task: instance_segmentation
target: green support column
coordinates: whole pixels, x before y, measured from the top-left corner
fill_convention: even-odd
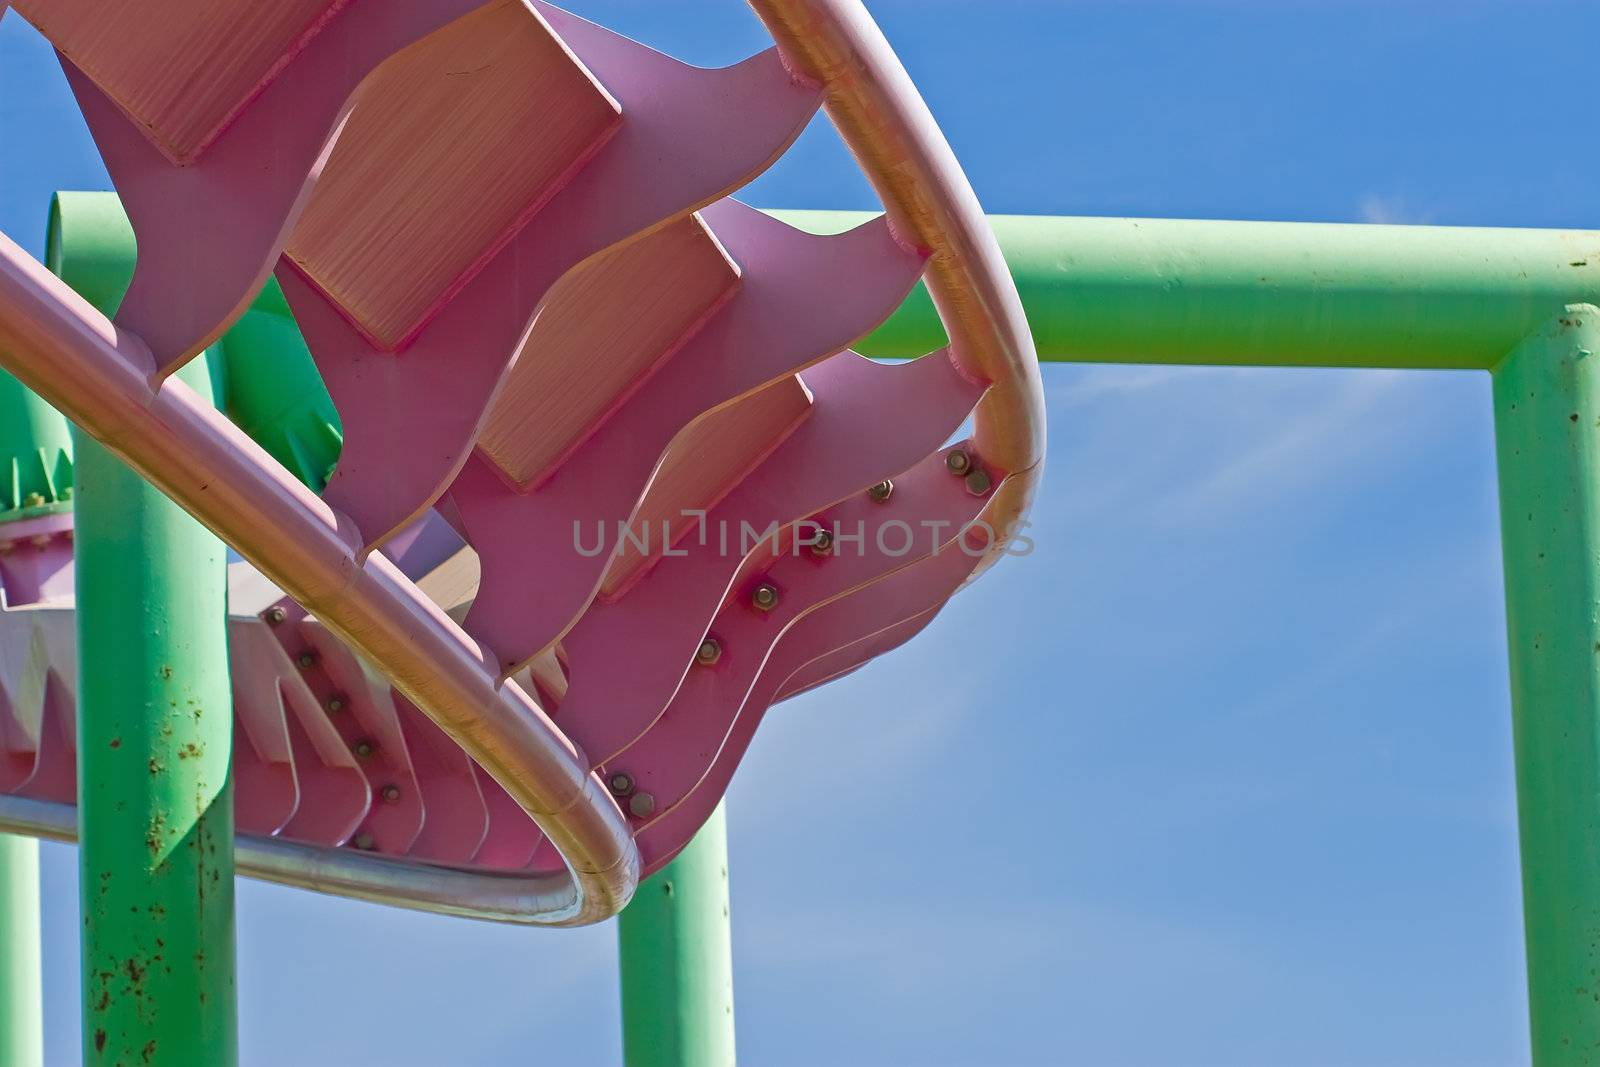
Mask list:
[[[33,839],[0,834],[0,1063],[10,1067],[40,1067],[43,1061],[40,960],[38,843]]]
[[[225,556],[220,541],[98,445],[80,434],[77,444],[77,611],[80,654],[78,723],[84,1056],[86,1064],[164,1064],[226,1067],[237,1062],[231,754],[233,718],[227,666]],[[184,375],[197,390],[208,388],[203,360]]]
[[[39,1067],[43,1060],[40,961],[39,845],[33,839],[0,835],[0,1063],[8,1067]],[[9,375],[0,372],[0,524],[71,507],[72,480],[71,441],[66,419]]]
[[[237,1062],[235,967],[232,752],[233,715],[227,661],[225,551],[219,540],[91,439],[79,433],[76,438],[76,590],[79,656],[78,750],[84,1061],[96,1065],[162,1064],[229,1067]],[[132,233],[114,199],[62,196],[52,210],[47,265],[107,313],[119,303],[133,262]],[[206,359],[193,361],[179,376],[204,396],[215,395]]]
[[[725,809],[720,804],[705,825],[678,857],[643,884],[618,921],[625,1059],[627,1067],[733,1067],[735,1061],[732,969]]]
[[[1493,372],[1512,692],[1530,1013],[1534,1062],[1541,1067],[1600,1063],[1600,308],[1574,304],[1514,350]]]

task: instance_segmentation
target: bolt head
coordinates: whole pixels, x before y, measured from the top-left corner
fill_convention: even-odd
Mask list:
[[[964,475],[972,466],[972,458],[968,452],[960,448],[954,448],[946,456],[947,467],[953,474]]]
[[[346,705],[345,698],[340,695],[333,695],[328,698],[325,704],[326,710],[331,713],[337,713],[343,711]]]
[[[309,669],[315,666],[317,662],[317,654],[313,651],[308,650],[299,654],[296,663],[303,669]]]
[[[359,740],[352,746],[352,750],[357,757],[363,759],[371,757],[375,751],[375,746],[370,740]]]
[[[264,616],[267,622],[272,625],[277,625],[283,623],[286,618],[286,611],[281,607],[275,606],[270,608],[266,611]]]
[[[714,637],[707,637],[702,642],[696,654],[696,662],[704,666],[711,666],[718,662],[722,653],[722,647],[719,641]]]
[[[625,772],[618,772],[611,775],[608,780],[608,787],[613,794],[619,797],[624,797],[633,793],[635,786],[633,777]]]
[[[355,848],[362,850],[371,850],[375,848],[375,841],[371,833],[363,831],[357,834],[354,838],[352,842]]]
[[[974,468],[967,473],[965,477],[966,489],[975,496],[984,496],[992,487],[992,480],[989,474],[981,468]]]
[[[387,784],[382,789],[380,794],[382,799],[387,803],[392,804],[397,803],[401,797],[401,791],[397,785],[391,784]]]
[[[46,534],[40,534],[31,538],[31,544],[37,548],[47,548],[51,541],[51,537]]]
[[[891,496],[894,488],[891,480],[887,479],[872,486],[868,490],[869,499],[878,503],[886,502]]]
[[[632,815],[642,818],[647,817],[655,811],[656,805],[654,796],[647,792],[636,792],[629,799],[629,810]]]
[[[24,496],[24,507],[36,507],[43,506],[46,502],[45,497],[41,494],[37,492],[30,492]]]
[[[813,556],[823,558],[833,555],[834,539],[832,532],[825,530],[818,531],[809,547]]]
[[[776,586],[767,582],[763,582],[756,587],[752,594],[752,603],[755,608],[764,612],[769,612],[778,606],[779,600],[779,592]]]

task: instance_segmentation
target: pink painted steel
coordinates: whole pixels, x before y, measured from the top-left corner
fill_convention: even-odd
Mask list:
[[[856,672],[877,657],[903,645],[927,627],[942,609],[942,605],[895,625],[866,640],[853,643],[811,662],[791,676],[774,699],[774,704],[783,702]]]
[[[622,122],[606,144],[397,354],[380,351],[286,258],[276,272],[343,421],[342,457],[324,493],[330,504],[353,519],[368,548],[379,545],[436,501],[462,467],[539,307],[553,284],[570,269],[593,255],[651,232],[717,200],[765,170],[801,132],[819,104],[817,91],[793,82],[774,49],[720,71],[694,68],[556,9],[535,5],[622,108]]]
[[[279,831],[284,838],[330,847],[342,844],[351,838],[367,816],[372,801],[369,783],[341,738],[304,686],[286,680],[279,690],[285,711],[285,725],[291,740],[302,800],[292,819]]]
[[[7,522],[0,526],[0,604],[11,607],[71,598],[73,594],[72,564],[73,556],[73,524],[71,512],[60,512]]]
[[[700,775],[677,774],[673,792],[658,792],[656,813],[636,835],[648,873],[660,868],[689,841],[720,800],[768,708],[795,674],[812,670],[836,675],[903,642],[922,628],[965,580],[981,559],[991,538],[985,535],[974,542],[963,542],[805,615],[786,631],[751,689],[737,703],[731,729],[725,735],[707,736],[708,744],[686,755]],[[640,788],[651,787],[642,778]]]
[[[476,854],[487,836],[489,812],[473,771],[473,763],[460,748],[400,693],[393,693],[394,705],[411,759],[416,788],[420,790],[424,819],[420,830],[407,851],[430,862],[455,866],[467,864]],[[376,786],[376,803],[391,807],[404,799],[399,784],[386,782]],[[522,819],[532,825],[523,812]]]
[[[236,828],[241,832],[269,835],[280,831],[293,817],[301,802],[295,756],[280,692],[279,668],[286,666],[277,647],[258,620],[229,619],[228,654],[236,727],[233,762]]]
[[[352,753],[373,794],[368,812],[352,839],[360,847],[392,855],[408,854],[421,832],[425,816],[423,798],[392,690],[375,678],[355,656],[314,619],[301,619],[297,626],[281,625],[275,631],[302,668],[302,676],[324,709],[336,698],[343,702],[343,711],[328,714],[346,748]],[[402,794],[395,803],[383,803],[379,794],[383,784],[398,784]],[[302,657],[309,653],[313,659],[308,667]],[[289,646],[299,642],[301,652]]]
[[[514,682],[499,686],[482,650],[379,553],[358,562],[353,532],[326,505],[179,380],[169,379],[153,388],[155,361],[139,339],[119,329],[8,239],[0,234],[0,364],[223,537],[264,575],[313,612],[327,628],[387,676],[505,787],[553,839],[567,859],[572,879],[562,888],[543,882],[518,888],[518,899],[533,910],[520,920],[566,925],[600,921],[623,907],[637,885],[638,857],[625,820],[606,788],[544,712]]]
[[[759,532],[803,519],[917,462],[950,436],[983,392],[939,353],[902,366],[879,365],[847,351],[808,370],[803,377],[816,396],[810,414],[782,444],[707,515],[704,542],[686,546],[686,555],[663,558],[617,602],[595,604],[562,643],[572,676],[569,691],[557,713],[558,724],[582,750],[591,766],[601,764],[638,738],[669,704],[748,552],[739,545],[744,527]]]
[[[117,104],[63,56],[62,65],[132,223],[139,247],[133,279],[116,318],[117,323],[139,335],[155,356],[157,381],[212,344],[246,308],[267,278],[305,203],[363,80],[390,55],[492,0],[420,0],[399,4],[359,0],[328,21],[229,124],[198,159],[176,167]]]
[[[476,865],[497,869],[519,870],[528,868],[537,849],[546,839],[537,826],[498,783],[474,764],[475,776],[481,789],[489,820],[487,831],[474,860]]]
[[[838,352],[880,324],[906,296],[921,274],[921,256],[898,246],[881,220],[832,238],[807,235],[730,199],[704,210],[703,219],[742,271],[741,285],[710,319],[644,381],[543,484],[519,493],[481,452],[469,461],[449,493],[467,539],[479,554],[483,580],[464,627],[495,652],[503,674],[509,675],[559,640],[584,612],[600,585],[611,554],[582,552],[574,536],[578,523],[613,531],[631,515],[672,437],[697,417]]]
[[[769,659],[791,629],[837,602],[839,607],[824,616],[837,632],[808,628],[821,641],[834,637],[841,643],[885,626],[875,620],[884,603],[895,602],[893,595],[876,596],[889,578],[910,567],[918,592],[931,588],[945,597],[978,563],[982,550],[968,557],[961,549],[968,526],[978,517],[984,500],[969,493],[961,477],[951,474],[939,454],[894,479],[893,497],[879,504],[862,493],[817,518],[817,525],[835,536],[831,553],[820,558],[803,548],[765,559],[736,585],[710,626],[723,648],[716,664],[692,668],[661,717],[633,744],[606,762],[607,777],[621,770],[654,799],[656,812],[663,812],[682,801],[707,772]],[[776,602],[765,610],[753,601],[757,589],[775,590]],[[915,566],[924,559],[938,565],[925,569]],[[867,630],[861,618],[873,619],[876,624]]]

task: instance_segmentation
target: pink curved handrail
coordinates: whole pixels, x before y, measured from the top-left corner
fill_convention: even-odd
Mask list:
[[[984,213],[954,154],[905,69],[861,0],[748,0],[777,43],[792,72],[824,87],[826,112],[879,195],[899,239],[932,253],[924,280],[950,340],[956,364],[991,387],[977,409],[973,450],[999,486],[982,516],[998,534],[979,571],[1004,553],[1010,533],[1026,514],[1042,475],[1045,440],[1044,399],[1036,352],[1018,292]]]

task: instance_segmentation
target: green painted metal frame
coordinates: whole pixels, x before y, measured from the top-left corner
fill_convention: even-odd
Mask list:
[[[1288,367],[1301,366],[1485,370],[1494,378],[1534,1052],[1539,1065],[1586,1063],[1600,1045],[1600,1006],[1591,984],[1600,914],[1600,546],[1600,375],[1592,361],[1599,348],[1600,246],[1598,232],[1001,216],[992,219],[1028,312],[1041,358],[1054,361]],[[645,885],[621,923],[625,1035],[633,1066],[732,1062],[731,957],[728,949],[725,830],[719,817],[682,858]],[[220,381],[230,415],[312,485],[337,453],[338,423],[277,294],[269,290],[222,344],[228,358]],[[883,358],[913,357],[944,343],[937,315],[921,290],[859,349]],[[85,284],[119,292],[132,262],[131,234],[125,249],[106,244],[102,273]],[[866,216],[848,212],[777,212],[787,220],[819,232],[843,230]],[[102,193],[97,209],[121,217],[113,197]],[[69,218],[89,219],[91,205],[74,202]],[[56,241],[91,243],[58,226]]]

